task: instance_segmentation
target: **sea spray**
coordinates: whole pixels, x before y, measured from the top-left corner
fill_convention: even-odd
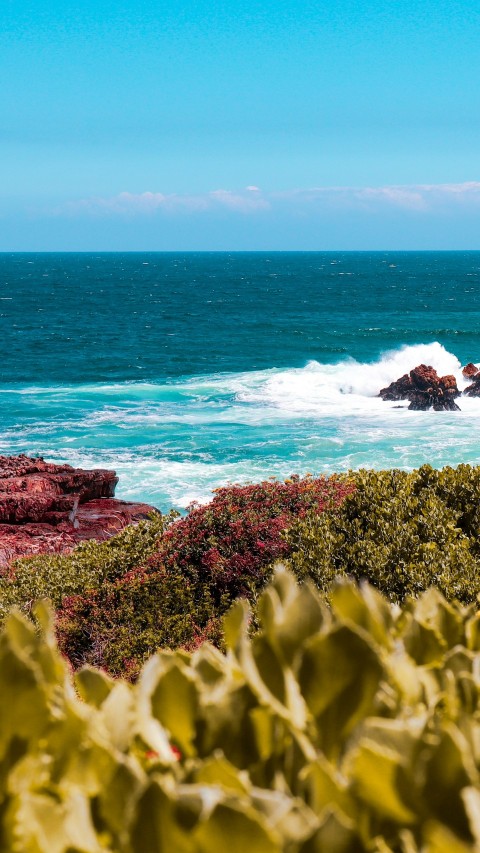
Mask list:
[[[256,481],[273,476],[284,478],[293,473],[330,473],[363,467],[411,469],[426,462],[436,466],[464,462],[480,463],[476,429],[480,416],[480,399],[461,398],[461,413],[414,413],[378,398],[379,389],[421,362],[430,364],[441,374],[454,373],[460,386],[464,387],[459,359],[438,342],[392,349],[370,364],[349,359],[326,364],[310,361],[303,367],[185,377],[169,382],[90,384],[2,388],[0,452],[42,454],[48,459],[88,467],[105,466],[115,468],[120,476],[117,496],[151,503],[166,511],[171,505],[184,510],[192,501],[208,501],[213,489],[228,482]]]

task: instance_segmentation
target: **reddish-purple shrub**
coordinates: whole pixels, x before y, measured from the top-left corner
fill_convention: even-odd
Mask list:
[[[283,534],[296,521],[312,510],[320,512],[335,509],[355,487],[345,478],[293,477],[283,483],[273,480],[253,485],[225,487],[217,490],[213,499],[208,505],[192,507],[188,515],[172,523],[160,537],[157,550],[136,568],[131,568],[123,577],[107,580],[97,589],[64,600],[57,614],[59,640],[64,651],[74,664],[89,663],[104,667],[116,674],[133,675],[155,648],[180,646],[191,650],[205,639],[221,643],[221,616],[239,594],[254,597],[267,581],[273,563],[289,555],[291,548]]]
[[[229,486],[216,490],[214,498],[208,505],[192,507],[188,515],[172,524],[163,535],[157,552],[150,557],[144,567],[148,573],[163,567],[167,570],[175,568],[190,578],[211,579],[220,595],[225,591],[234,596],[248,592],[252,581],[255,586],[262,580],[265,569],[275,561],[287,556],[290,548],[282,534],[296,520],[300,519],[310,510],[322,511],[335,508],[354,490],[353,484],[340,477],[320,478],[294,476],[284,482],[273,480],[242,486]]]

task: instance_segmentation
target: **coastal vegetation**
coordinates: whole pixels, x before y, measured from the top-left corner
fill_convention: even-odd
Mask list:
[[[291,573],[279,569],[256,603],[254,636],[251,632],[252,613],[245,599],[236,603],[224,619],[225,654],[206,643],[190,654],[184,650],[158,652],[144,665],[136,684],[113,679],[99,669],[84,667],[74,675],[57,649],[51,616],[44,604],[35,607],[36,627],[17,612],[8,617],[0,636],[2,798],[0,805],[0,849],[25,853],[157,853],[174,850],[180,853],[244,853],[452,853],[476,853],[480,843],[479,724],[480,619],[476,605],[451,604],[434,588],[396,608],[371,585],[338,579],[330,589],[328,608],[311,581],[298,586]]]
[[[186,516],[156,515],[104,542],[84,542],[68,554],[46,554],[15,561],[0,578],[0,767],[0,849],[30,853],[161,853],[215,853],[227,849],[265,853],[470,853],[480,850],[480,544],[479,540],[480,472],[463,464],[457,468],[353,472],[328,478],[306,477],[219,489],[210,504],[192,507]]]
[[[184,519],[171,514],[124,530],[120,535],[102,543],[94,542],[83,543],[69,555],[44,555],[17,561],[8,575],[0,579],[0,604],[5,614],[14,603],[28,613],[34,599],[47,595],[52,601],[57,613],[57,628],[62,648],[75,666],[85,663],[101,666],[116,674],[135,674],[146,657],[160,647],[193,647],[208,638],[221,645],[221,618],[239,594],[254,599],[270,577],[273,563],[289,555],[290,547],[282,535],[296,519],[302,519],[309,512],[332,511],[354,487],[345,478],[293,478],[286,482],[268,481],[254,485],[228,487],[218,490],[210,504],[193,507]]]
[[[392,602],[399,603],[409,596],[416,596],[434,585],[450,600],[456,599],[465,603],[475,601],[480,592],[480,468],[463,464],[455,468],[447,467],[438,471],[426,465],[410,473],[398,470],[376,471],[361,471],[348,475],[355,489],[335,512],[319,514],[310,513],[305,518],[296,520],[285,535],[290,551],[289,564],[299,578],[310,577],[318,588],[326,593],[332,580],[339,575],[347,575],[359,581],[365,579],[383,592]]]
[[[480,595],[480,472],[475,466],[463,465],[438,471],[427,465],[410,473],[397,470],[352,472],[327,478],[293,477],[283,483],[273,480],[254,485],[225,487],[217,491],[211,504],[193,507],[183,519],[172,513],[126,529],[107,542],[85,542],[68,555],[44,555],[16,561],[0,579],[0,614],[4,619],[13,605],[29,614],[34,601],[47,596],[53,604],[59,645],[75,668],[87,664],[101,667],[112,674],[134,678],[147,658],[159,648],[194,650],[206,639],[223,649],[223,616],[238,596],[247,597],[255,608],[258,596],[270,579],[275,561],[285,562],[300,581],[311,580],[327,602],[333,578],[344,575],[358,581],[367,580],[395,605],[434,586],[449,600],[470,604]]]

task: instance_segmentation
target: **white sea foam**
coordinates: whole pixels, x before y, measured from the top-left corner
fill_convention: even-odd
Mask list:
[[[247,459],[234,463],[218,463],[189,458],[183,461],[166,458],[155,458],[150,455],[143,455],[141,450],[134,452],[125,450],[114,452],[103,451],[91,452],[73,449],[68,452],[68,462],[76,467],[90,468],[95,467],[115,468],[120,480],[116,493],[117,497],[124,500],[144,500],[165,510],[171,505],[184,510],[193,502],[204,503],[212,499],[213,488],[230,483],[242,483],[264,479],[272,474],[271,469],[264,461],[257,462]],[[286,460],[279,466],[277,475],[286,477],[292,473],[291,465]],[[65,454],[60,451],[49,453],[49,461],[63,462]]]
[[[436,466],[463,462],[480,463],[476,426],[480,415],[480,400],[464,397],[459,401],[462,411],[454,413],[411,412],[379,399],[378,391],[420,363],[432,365],[440,375],[454,373],[461,388],[465,386],[459,360],[438,343],[405,347],[386,353],[374,363],[362,363],[351,359],[329,364],[311,362],[302,368],[275,368],[250,372],[189,377],[162,383],[121,383],[32,388],[4,389],[0,414],[0,452],[40,454],[53,461],[64,461],[76,466],[116,468],[120,478],[118,496],[125,499],[144,500],[165,509],[172,505],[183,509],[192,501],[209,501],[213,489],[229,482],[257,481],[271,476],[286,477],[293,473],[328,473],[362,467],[393,467],[412,468],[427,462]]]
[[[454,374],[459,382],[463,383],[460,360],[439,343],[435,343],[406,346],[384,353],[376,362],[364,363],[349,359],[335,363],[323,364],[312,360],[304,368],[274,369],[231,374],[218,374],[199,376],[162,383],[129,382],[106,384],[89,384],[62,386],[36,386],[0,389],[1,393],[37,396],[45,395],[50,398],[73,396],[77,398],[108,397],[116,398],[124,403],[128,400],[133,403],[151,401],[184,402],[188,400],[217,401],[219,397],[233,395],[238,400],[249,402],[266,389],[268,397],[274,398],[277,390],[285,387],[289,396],[303,397],[304,393],[328,396],[331,391],[344,395],[375,397],[380,389],[421,363],[433,366],[440,375]],[[284,395],[280,390],[279,395],[282,399]]]
[[[244,390],[237,395],[238,399],[247,402],[267,402],[282,409],[304,414],[308,413],[327,414],[367,413],[376,410],[385,412],[388,405],[377,397],[380,390],[421,363],[433,366],[440,375],[454,374],[462,388],[464,384],[459,360],[438,343],[426,345],[407,346],[386,353],[375,363],[361,363],[351,359],[334,364],[322,364],[312,361],[304,368],[279,371],[252,389]]]

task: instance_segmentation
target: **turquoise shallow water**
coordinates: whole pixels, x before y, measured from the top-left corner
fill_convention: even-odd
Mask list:
[[[121,477],[117,496],[146,500],[165,510],[172,505],[183,509],[191,500],[206,500],[220,484],[305,472],[322,473],[361,467],[413,467],[426,461],[436,466],[480,461],[480,401],[461,400],[461,413],[412,413],[377,399],[378,389],[422,361],[445,373],[459,373],[462,362],[480,360],[480,253],[322,253],[82,254],[0,255],[0,329],[2,345],[0,372],[0,453],[26,452],[79,465],[115,467]]]

